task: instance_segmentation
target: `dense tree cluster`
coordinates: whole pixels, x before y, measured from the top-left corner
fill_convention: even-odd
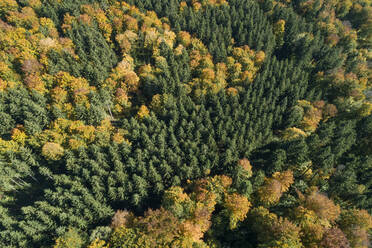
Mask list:
[[[372,4],[370,0],[345,1],[339,0],[139,0],[119,1],[111,0],[0,0],[0,247],[104,248],[109,247],[307,247],[331,248],[336,247],[368,247],[368,236],[372,226],[372,101],[371,46]]]

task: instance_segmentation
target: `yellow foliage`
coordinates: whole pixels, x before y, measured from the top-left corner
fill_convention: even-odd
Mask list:
[[[177,38],[178,40],[183,46],[188,47],[191,43],[191,36],[188,32],[182,31],[181,31],[177,34]]]
[[[110,41],[112,31],[112,27],[109,22],[108,18],[106,17],[105,13],[102,9],[98,9],[95,14],[94,16],[96,21],[97,21],[99,28],[103,31],[105,39],[109,41]]]
[[[149,77],[147,78],[152,78],[154,77],[152,73],[153,71],[153,69],[151,65],[149,64],[145,65],[144,65],[140,67],[138,72],[139,76],[144,78]]]
[[[281,20],[279,20],[273,25],[274,35],[279,38],[283,37],[283,36],[285,29],[285,24],[286,24],[285,20],[279,19]]]
[[[70,132],[73,133],[77,133],[79,136],[80,137],[89,142],[93,142],[95,138],[95,127],[90,125],[83,125],[82,123],[78,122],[73,122],[71,126],[70,127]],[[74,126],[72,125],[76,123],[79,125],[75,126]]]
[[[113,233],[112,233],[108,242],[110,248],[119,248],[126,247],[130,248],[134,247],[149,248],[151,247],[149,240],[143,233],[131,228],[121,227],[116,229],[115,229]]]
[[[174,40],[175,41],[177,36],[176,35],[174,32],[167,30],[165,30],[163,36],[158,39],[158,45],[162,44],[161,43],[161,42],[165,42],[170,48],[173,48],[174,44]]]
[[[292,183],[293,185],[294,181],[293,172],[289,170],[282,172],[275,172],[272,177],[280,182],[282,187],[281,186],[281,191],[284,192],[288,191],[289,188]]]
[[[164,199],[169,201],[170,200],[175,203],[179,203],[190,200],[189,196],[185,193],[184,192],[182,188],[177,186],[173,186],[175,187],[172,187],[168,190],[166,191],[164,195]]]
[[[61,26],[63,31],[66,32],[67,29],[71,29],[73,27],[71,26],[76,20],[77,19],[73,16],[72,16],[68,13],[67,12],[64,16],[64,21],[62,25]]]
[[[232,193],[234,194],[229,194],[225,195],[224,204],[229,213],[229,217],[230,223],[229,222],[230,228],[230,229],[234,229],[236,228],[239,221],[243,221],[246,217],[249,210],[251,206],[251,204],[245,196],[240,195],[236,193]]]
[[[234,96],[236,96],[238,94],[238,90],[237,89],[233,87],[230,87],[226,89],[227,94]]]
[[[141,105],[141,106],[138,111],[137,114],[137,116],[141,119],[145,117],[149,116],[149,112],[148,108],[144,105]]]
[[[117,132],[113,134],[112,138],[113,142],[118,143],[116,144],[120,144],[124,142],[125,140],[123,134],[119,132]]]
[[[74,150],[74,149],[78,149],[78,148],[86,146],[86,145],[82,140],[72,139],[74,138],[70,139],[69,138],[68,144],[69,142],[69,147]]]
[[[128,90],[128,92],[134,92],[138,90],[139,84],[140,79],[139,78],[136,73],[132,71],[128,71],[123,77],[123,83],[121,84],[122,88],[124,88]]]
[[[280,198],[284,192],[288,191],[288,190],[290,186],[294,181],[293,175],[292,171],[288,170],[287,171],[281,172],[275,172],[272,177],[273,178],[265,178],[265,182],[264,185],[259,188],[258,192],[258,196],[260,201],[267,205],[270,205],[278,202]]]
[[[44,144],[42,148],[42,155],[46,158],[52,160],[58,160],[63,156],[64,152],[64,150],[62,146],[56,143],[50,142],[48,142]]]
[[[144,31],[145,36],[144,47],[147,48],[151,48],[153,46],[160,35],[160,33],[156,30],[158,29],[153,28],[149,28]]]
[[[322,239],[324,233],[327,229],[331,227],[331,224],[327,220],[323,220],[318,217],[315,212],[306,208],[301,205],[294,210],[294,214],[296,221],[301,229],[302,230],[301,235],[302,242],[308,247],[315,247],[314,245],[318,244]]]
[[[264,60],[266,56],[264,52],[262,51],[260,51],[256,53],[255,56],[255,62],[259,64],[261,64]]]
[[[28,5],[34,9],[37,9],[41,7],[42,5],[41,1],[39,0],[29,0],[28,3]]]
[[[185,47],[181,44],[179,44],[174,50],[174,54],[178,56],[181,55],[182,55],[182,54],[185,49]]]
[[[215,76],[215,72],[212,69],[206,68],[202,70],[202,76],[201,74],[202,79],[209,80],[214,80]]]
[[[3,82],[5,85],[5,81],[16,80],[20,78],[20,76],[15,73],[9,66],[7,63],[0,61],[0,79],[4,80]],[[5,90],[5,86],[3,86],[4,88]]]
[[[21,129],[15,128],[12,131],[12,140],[16,141],[17,143],[24,144],[27,138],[27,136],[24,131],[19,130]]]
[[[193,50],[192,52],[191,50],[190,57],[190,65],[192,69],[194,69],[198,67],[200,63],[201,57],[200,52],[197,50]]]
[[[39,27],[39,20],[36,14],[32,8],[30,7],[23,7],[20,12],[16,11],[12,11],[8,13],[7,20],[8,22],[13,24],[17,27],[22,27],[27,28],[29,32],[34,33],[38,31]]]
[[[171,101],[171,96],[167,94],[161,94],[163,95],[157,94],[155,95],[154,95],[150,104],[150,108],[155,111],[160,111],[165,104],[169,101]]]
[[[0,138],[0,152],[6,152],[11,151],[15,152],[19,150],[19,144],[16,142],[12,140],[10,141],[6,141]]]
[[[282,131],[281,135],[284,140],[289,140],[296,139],[302,137],[306,137],[307,135],[304,131],[298,128],[294,127],[290,128],[288,128],[283,131]]]
[[[111,137],[110,135],[111,133],[114,129],[109,118],[107,118],[101,121],[101,125],[96,127],[96,136],[98,136],[103,140],[107,142],[109,142]]]
[[[109,248],[109,245],[106,245],[106,242],[103,240],[101,240],[97,238],[97,239],[92,242],[87,248]]]
[[[363,118],[364,117],[371,115],[372,111],[372,103],[368,102],[364,102],[361,107],[360,107],[358,111],[358,115]]]
[[[298,100],[298,105],[303,108],[304,112],[304,116],[302,120],[299,125],[300,128],[306,132],[314,132],[316,129],[319,123],[322,118],[323,113],[322,111],[322,107],[318,108],[313,104],[305,100]]]
[[[243,70],[241,78],[243,81],[248,80],[250,82],[254,81],[253,80],[253,76],[254,76],[252,72],[253,71],[246,71],[248,70],[244,71]]]
[[[183,2],[180,2],[180,11],[182,12],[183,11],[186,6],[187,8],[187,3],[185,1],[181,1]]]
[[[0,3],[0,16],[6,14],[7,14],[11,11],[16,11],[18,9],[18,5],[16,1],[14,0],[1,0]]]
[[[192,5],[195,11],[197,11],[202,8],[202,5],[198,2],[194,2]]]
[[[4,91],[7,87],[7,82],[3,80],[0,78],[0,92]]]

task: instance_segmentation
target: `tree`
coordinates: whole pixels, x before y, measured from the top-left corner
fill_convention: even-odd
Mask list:
[[[350,243],[350,247],[368,247],[369,242],[368,237],[367,230],[372,229],[372,218],[366,210],[351,209],[342,211],[340,220],[339,222],[341,230],[344,232]]]
[[[325,219],[331,222],[334,222],[339,216],[341,212],[340,208],[339,206],[334,204],[332,200],[331,200],[326,196],[315,191],[306,197],[305,203],[305,207],[315,212],[319,218]]]
[[[301,243],[300,236],[300,229],[295,225],[287,219],[279,218],[273,213],[271,213],[263,207],[253,208],[250,214],[252,223],[257,234],[259,243],[257,247],[303,247]]]
[[[264,185],[259,188],[258,193],[258,197],[261,202],[267,205],[269,205],[277,203],[284,192],[288,191],[288,190],[290,186],[294,181],[293,175],[292,171],[286,171],[282,172],[284,173],[276,172],[273,174],[272,178],[265,178],[265,180]]]
[[[333,228],[326,231],[321,242],[321,246],[327,248],[349,248],[350,246],[349,242],[346,237],[344,233],[338,228]]]
[[[83,247],[84,241],[76,230],[77,229],[70,228],[64,235],[56,240],[56,244],[52,247],[57,248],[79,248]]]
[[[227,212],[227,214],[229,217],[230,222],[229,223],[230,229],[234,229],[236,228],[239,221],[243,221],[246,217],[248,212],[251,205],[251,204],[246,197],[233,193],[234,194],[226,195],[225,198],[224,207],[226,208]]]
[[[44,144],[42,148],[42,153],[45,158],[52,160],[58,160],[63,156],[64,152],[64,150],[59,144],[51,142],[48,142]]]

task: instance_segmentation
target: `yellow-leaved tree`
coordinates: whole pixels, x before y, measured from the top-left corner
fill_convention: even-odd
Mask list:
[[[293,172],[289,170],[282,172],[275,172],[272,176],[271,178],[265,178],[265,182],[264,183],[258,190],[258,197],[259,201],[263,203],[265,205],[271,205],[277,203],[284,192],[288,191],[288,190],[290,186],[294,181],[293,174]]]

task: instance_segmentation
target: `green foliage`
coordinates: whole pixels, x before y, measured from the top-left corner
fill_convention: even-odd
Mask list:
[[[0,247],[12,247],[86,247],[152,247],[335,247],[365,247],[370,223],[365,223],[370,217],[364,209],[371,212],[371,165],[372,105],[367,96],[371,86],[371,0],[344,1],[204,0],[199,1],[161,0],[96,1],[92,0],[1,0],[0,5]]]

